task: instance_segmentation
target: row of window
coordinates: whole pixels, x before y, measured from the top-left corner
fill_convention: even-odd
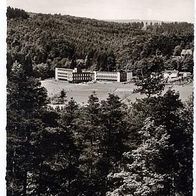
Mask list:
[[[57,71],[70,72],[74,71],[71,69],[58,68]]]
[[[74,80],[92,80],[92,78],[90,77],[73,77]]]
[[[118,77],[114,75],[114,76],[107,75],[109,76],[103,75],[98,75],[100,76],[96,76],[96,78],[116,78]]]
[[[96,76],[117,76],[117,73],[109,74],[99,73],[101,74],[96,74]]]
[[[73,74],[73,76],[84,77],[91,77],[93,75],[91,74]]]

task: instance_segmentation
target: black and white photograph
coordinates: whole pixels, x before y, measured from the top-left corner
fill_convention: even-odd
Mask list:
[[[20,0],[7,0],[6,13],[6,80],[6,192],[7,196],[193,196],[193,134],[194,126],[193,122],[194,78],[194,0]]]

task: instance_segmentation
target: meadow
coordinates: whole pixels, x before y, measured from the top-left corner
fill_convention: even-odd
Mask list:
[[[109,93],[112,93],[119,96],[123,102],[127,103],[131,102],[135,102],[136,98],[142,98],[146,96],[138,93],[133,93],[133,90],[137,88],[134,84],[135,83],[130,83],[106,82],[99,82],[93,83],[91,82],[87,83],[83,83],[77,84],[69,83],[66,81],[56,81],[53,79],[47,79],[41,81],[42,86],[46,88],[48,93],[48,97],[52,97],[57,94],[58,94],[63,90],[65,91],[67,96],[67,100],[69,100],[73,97],[74,100],[78,103],[82,105],[87,103],[88,98],[94,91],[99,99],[99,100],[103,100],[107,98]],[[163,91],[169,90],[167,89],[171,88],[180,94],[180,99],[181,97],[182,101],[186,101],[192,94],[193,90],[193,85],[191,82],[190,84],[182,85],[178,85],[174,84],[170,85],[166,85],[165,90]]]

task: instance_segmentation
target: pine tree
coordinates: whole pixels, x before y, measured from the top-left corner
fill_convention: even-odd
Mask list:
[[[176,157],[177,162],[178,161],[175,179],[176,179],[175,186],[176,184],[176,191],[178,194],[190,196],[192,195],[193,187],[193,129],[193,99],[192,96],[189,100],[184,103],[183,104],[183,108],[179,110],[178,109],[179,120],[178,124],[179,124],[178,132],[180,132],[181,137],[178,137],[179,141],[176,142],[178,142],[178,146],[175,153]]]
[[[80,129],[79,134],[83,135],[82,136],[83,144],[83,152],[81,156],[81,161],[83,170],[85,174],[85,185],[86,183],[84,194],[87,195],[99,195],[100,191],[100,187],[99,189],[101,183],[99,174],[97,170],[97,164],[99,161],[101,157],[99,155],[99,137],[101,132],[100,113],[100,106],[99,99],[97,98],[95,93],[89,96],[88,104],[82,109],[80,120]]]
[[[159,172],[157,168],[157,163],[162,157],[162,151],[168,147],[168,141],[169,137],[166,131],[163,126],[156,127],[153,121],[148,117],[145,122],[143,127],[140,132],[142,138],[142,142],[140,146],[135,150],[131,152],[125,152],[123,155],[126,162],[121,166],[121,170],[116,173],[110,173],[108,176],[110,183],[114,186],[113,190],[107,193],[108,196],[117,195],[137,195],[154,196],[158,195],[162,196],[166,195],[164,184],[168,180],[168,176]]]
[[[101,127],[100,137],[99,152],[101,157],[98,163],[97,167],[100,174],[100,178],[103,182],[103,195],[107,189],[107,178],[106,178],[109,172],[113,171],[118,165],[118,163],[122,157],[122,155],[126,148],[126,146],[124,142],[127,135],[127,124],[125,120],[126,114],[126,109],[125,105],[121,102],[119,97],[112,94],[109,94],[109,96],[106,101],[102,101],[100,109],[101,109],[101,123],[100,121]]]
[[[25,195],[29,192],[28,187],[33,184],[30,176],[34,173],[34,169],[36,166],[37,159],[36,154],[36,145],[42,131],[43,127],[41,119],[40,114],[47,102],[47,97],[46,90],[40,86],[40,82],[32,77],[26,74],[23,66],[19,64],[15,63],[12,68],[8,82],[7,90],[8,94],[7,100],[7,117],[8,115],[7,124],[7,188],[8,194],[13,195]]]

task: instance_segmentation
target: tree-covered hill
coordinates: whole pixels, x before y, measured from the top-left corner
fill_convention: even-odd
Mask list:
[[[123,23],[109,22],[58,14],[53,15],[49,14],[43,14],[27,13],[23,10],[16,9],[8,7],[7,15],[8,17],[8,31],[7,35],[8,55],[8,72],[12,64],[17,60],[21,65],[26,57],[30,57],[35,71],[39,77],[40,72],[44,72],[46,77],[53,76],[54,67],[59,66],[72,67],[81,65],[84,68],[88,68],[102,70],[129,69],[134,67],[144,59],[151,59],[158,52],[162,54],[164,62],[170,61],[176,47],[178,46],[182,49],[189,48],[193,49],[193,24],[185,23],[164,23],[147,25],[143,22]],[[80,61],[77,59],[84,59]]]
[[[142,23],[120,24],[68,16],[35,14],[29,14],[22,10],[9,8],[8,16],[8,59],[7,66],[8,70],[7,93],[7,153],[6,180],[7,196],[30,196],[34,195],[41,196],[45,195],[92,196],[136,195],[143,196],[192,196],[193,180],[193,98],[184,104],[180,99],[179,94],[171,89],[161,95],[164,88],[162,81],[162,71],[166,63],[174,56],[178,56],[183,48],[192,48],[193,33],[191,29],[192,25],[187,23],[154,25],[149,26],[146,30],[142,27]],[[63,89],[54,99],[48,99],[46,89],[42,87],[40,81],[36,77],[42,72],[44,77],[51,74],[55,66],[73,66],[82,64],[82,59],[87,61],[83,66],[110,70],[119,67],[125,68],[130,61],[130,67],[145,66],[145,72],[136,83],[138,87],[137,91],[146,96],[126,106],[117,95],[109,94],[106,100],[99,100],[95,93],[89,96],[87,105],[81,106],[72,99],[67,102],[67,95]],[[63,108],[58,107],[54,109],[47,104],[57,99],[59,103],[64,104]],[[182,65],[190,65],[191,59]]]

